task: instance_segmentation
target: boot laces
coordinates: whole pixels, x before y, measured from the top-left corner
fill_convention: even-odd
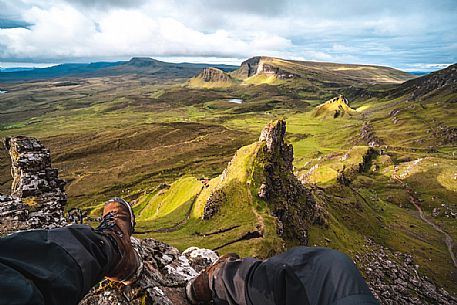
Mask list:
[[[114,214],[115,213],[109,212],[103,217],[101,222],[97,228],[94,230],[97,232],[102,233],[105,231],[110,230],[115,231],[114,228],[116,225]]]

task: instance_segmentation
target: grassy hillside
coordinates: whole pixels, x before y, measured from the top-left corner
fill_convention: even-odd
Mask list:
[[[172,184],[170,188],[159,192],[154,195],[146,194],[138,198],[133,208],[144,205],[144,209],[138,210],[137,229],[139,237],[153,237],[171,243],[182,249],[197,244],[223,252],[227,252],[235,250],[244,255],[263,257],[279,252],[283,247],[283,241],[277,236],[275,220],[269,213],[265,203],[257,197],[256,188],[259,183],[253,175],[258,153],[265,144],[258,142],[239,149],[224,172],[219,176],[208,181],[201,181],[191,177],[183,178]],[[208,218],[204,217],[205,206],[210,198],[217,204],[217,213]]]

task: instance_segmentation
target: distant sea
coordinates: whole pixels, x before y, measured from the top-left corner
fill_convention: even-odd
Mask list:
[[[19,67],[16,67],[12,68],[0,68],[0,72],[14,72],[29,71],[35,69],[33,68]]]
[[[432,72],[418,71],[412,71],[414,72],[409,72],[407,73],[413,74],[419,76],[427,75],[428,74]]]

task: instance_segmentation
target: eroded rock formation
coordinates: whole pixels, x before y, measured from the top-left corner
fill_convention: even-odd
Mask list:
[[[279,79],[283,79],[300,78],[301,76],[290,71],[285,70],[278,67],[271,63],[271,58],[267,57],[257,56],[247,60],[243,62],[238,70],[234,72],[234,75],[239,78],[247,78],[255,75],[264,74],[269,75],[273,75]]]
[[[275,215],[280,223],[280,235],[287,239],[299,241],[300,244],[306,245],[308,241],[307,230],[310,224],[323,222],[319,209],[310,192],[296,177],[293,172],[293,148],[291,144],[286,144],[284,140],[286,129],[286,121],[279,120],[268,124],[262,131],[258,141],[265,141],[264,151],[260,157],[261,161],[264,165],[263,172],[264,180],[260,187],[258,192],[259,196],[267,201],[273,214]]]
[[[360,137],[368,146],[373,147],[378,147],[384,145],[384,144],[383,140],[378,137],[373,127],[369,121],[365,121],[362,126],[360,133]]]
[[[7,138],[4,145],[10,154],[12,163],[12,172],[13,181],[11,191],[11,195],[0,195],[0,233],[4,233],[31,228],[51,228],[63,226],[67,224],[64,215],[64,209],[67,199],[64,189],[65,182],[58,178],[58,170],[51,166],[50,152],[37,140],[33,138],[21,137]]]
[[[229,75],[228,75],[223,71],[219,69],[215,68],[205,68],[195,77],[204,81],[205,82],[226,82],[231,81],[231,79]]]
[[[331,115],[335,118],[342,117],[347,114],[352,115],[356,112],[349,106],[349,102],[346,97],[341,94],[331,99],[322,104],[317,106],[314,111],[314,117]]]

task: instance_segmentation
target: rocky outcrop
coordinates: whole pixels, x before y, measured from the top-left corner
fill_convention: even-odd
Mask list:
[[[356,112],[349,106],[349,102],[346,97],[342,95],[338,95],[338,96],[331,99],[320,105],[315,108],[314,113],[315,117],[323,116],[327,116],[331,115],[334,118],[342,117],[347,114],[347,115],[351,115]]]
[[[323,223],[322,215],[310,192],[295,176],[293,172],[293,146],[285,143],[286,121],[278,120],[269,124],[262,130],[258,142],[240,149],[223,172],[214,182],[215,186],[206,200],[202,220],[209,220],[220,210],[221,206],[233,204],[228,198],[232,198],[235,183],[240,183],[236,186],[236,190],[244,189],[253,196],[256,196],[266,202],[272,215],[277,219],[276,227],[278,235],[285,241],[305,245],[308,241],[308,227],[313,223]],[[258,238],[263,236],[263,218],[259,216],[256,230],[246,232],[246,236],[241,236],[239,240],[250,238]],[[246,204],[256,204],[252,197],[247,195]]]
[[[427,276],[420,275],[418,271],[419,267],[414,261],[411,255],[399,252],[394,252],[368,239],[367,243],[371,250],[362,255],[356,255],[355,259],[358,263],[372,291],[381,304],[409,305],[410,304],[433,304],[452,305],[457,304],[457,298],[453,297],[445,290],[436,286]]]
[[[205,68],[199,73],[190,79],[187,84],[191,88],[221,88],[228,87],[236,83],[231,77],[230,75],[219,69],[215,68]]]
[[[236,75],[239,78],[247,78],[256,74],[258,70],[258,67],[262,57],[258,56],[256,56],[248,59],[242,62],[241,67],[232,74]]]
[[[281,68],[271,63],[272,59],[269,57],[257,56],[244,61],[241,65],[239,69],[233,72],[233,75],[238,78],[244,79],[255,75],[264,74],[269,75],[273,75],[279,79],[285,79],[300,78],[301,76],[290,71]]]
[[[455,145],[457,142],[457,128],[455,127],[450,127],[443,123],[438,123],[437,125],[432,128],[432,132],[435,137],[441,144],[446,145]]]
[[[5,145],[11,155],[13,181],[11,191],[11,195],[0,195],[0,233],[4,233],[31,228],[52,228],[66,225],[66,221],[64,217],[64,209],[67,199],[64,189],[65,182],[58,178],[58,170],[51,167],[51,159],[49,150],[44,147],[41,142],[33,138],[22,137],[6,138]]]
[[[262,130],[259,141],[266,143],[258,157],[263,165],[263,173],[264,180],[258,191],[259,196],[267,201],[274,216],[276,216],[279,222],[279,235],[289,240],[296,240],[301,244],[306,245],[308,241],[308,236],[307,229],[311,223],[323,223],[322,216],[319,212],[319,209],[310,192],[296,177],[293,172],[293,148],[291,144],[286,144],[284,140],[286,129],[286,122],[282,120],[278,120],[269,124]]]
[[[209,197],[205,205],[203,214],[202,219],[204,220],[208,220],[214,216],[219,210],[221,205],[225,200],[225,196],[223,191],[221,190],[215,190]]]
[[[223,71],[219,69],[215,68],[205,68],[195,77],[205,82],[227,82],[231,81],[231,80],[230,76]]]
[[[21,198],[32,198],[38,202],[43,201],[55,200],[63,204],[67,201],[64,189],[65,182],[58,178],[58,170],[51,167],[51,159],[49,150],[42,145],[38,140],[31,138],[23,137],[5,138],[5,146],[11,155],[13,181],[11,189],[12,195]]]
[[[368,146],[373,147],[378,147],[384,145],[384,143],[382,139],[377,136],[373,127],[370,122],[366,121],[365,121],[362,126],[360,133],[360,137]]]

